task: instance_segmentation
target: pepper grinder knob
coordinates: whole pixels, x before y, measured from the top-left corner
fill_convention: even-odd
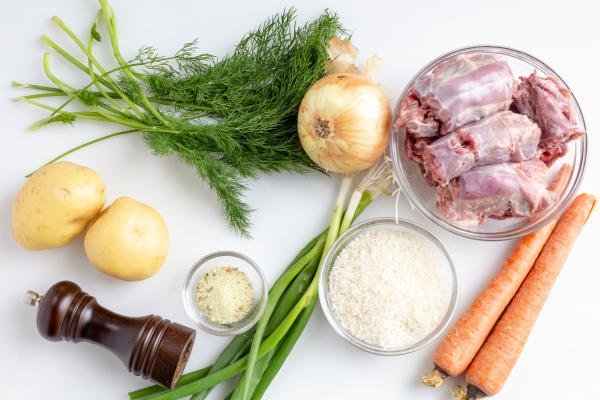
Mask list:
[[[41,301],[41,299],[44,297],[34,291],[30,290],[25,293],[24,300],[27,305],[34,307],[38,306]]]
[[[127,317],[113,312],[99,305],[94,297],[82,291],[78,285],[69,281],[61,281],[52,286],[44,296],[29,290],[24,297],[27,305],[38,306],[37,327],[40,334],[50,341],[59,341],[63,340],[75,342],[84,341],[96,344],[109,350],[123,362],[131,373],[153,381],[168,388],[173,388],[182,374],[192,349],[195,337],[195,331],[189,328],[154,315],[142,317]]]

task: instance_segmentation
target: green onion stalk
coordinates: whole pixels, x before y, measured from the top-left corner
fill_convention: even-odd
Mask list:
[[[318,300],[318,284],[320,272],[326,254],[337,238],[347,230],[355,219],[379,196],[384,193],[389,194],[393,181],[389,161],[384,157],[368,171],[359,184],[353,187],[351,177],[344,177],[341,183],[329,227],[311,240],[297,255],[270,289],[266,308],[260,320],[253,329],[235,337],[216,359],[215,363],[211,366],[183,375],[174,389],[170,390],[157,385],[151,386],[128,393],[131,400],[172,400],[191,396],[191,400],[201,400],[207,397],[211,389],[223,382],[240,377],[233,390],[226,398],[233,400],[258,400],[262,397],[287,358],[310,319]]]

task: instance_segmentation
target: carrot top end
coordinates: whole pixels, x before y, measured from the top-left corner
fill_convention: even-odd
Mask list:
[[[590,197],[591,197],[591,199],[592,203],[587,216],[585,220],[586,224],[597,204],[597,198],[594,196],[590,194],[584,194],[586,195]]]
[[[434,367],[432,371],[422,377],[422,383],[427,386],[435,388],[442,386],[446,378],[446,374],[441,371],[437,368]]]
[[[463,400],[477,400],[482,399],[489,396],[482,391],[482,390],[475,386],[471,384],[468,384],[467,387],[466,392],[466,396]]]

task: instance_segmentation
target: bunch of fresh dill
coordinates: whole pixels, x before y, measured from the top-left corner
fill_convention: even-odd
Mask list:
[[[248,233],[250,208],[243,201],[246,178],[255,178],[258,172],[271,173],[281,171],[305,172],[317,168],[304,153],[297,137],[297,113],[302,97],[311,84],[325,75],[329,42],[332,37],[346,37],[337,15],[327,11],[313,21],[301,26],[295,25],[295,11],[290,9],[274,16],[242,39],[232,53],[221,59],[208,54],[197,54],[196,42],[188,43],[172,57],[161,57],[153,47],[144,47],[133,60],[126,62],[120,51],[114,14],[106,0],[100,0],[100,9],[92,25],[87,43],[76,36],[63,21],[54,16],[53,21],[83,51],[83,62],[46,36],[41,40],[53,51],[90,77],[90,83],[82,88],[73,88],[50,71],[48,52],[44,56],[44,71],[53,86],[14,84],[39,92],[17,99],[50,110],[51,116],[35,123],[35,128],[54,122],[70,123],[81,118],[102,120],[126,126],[127,130],[104,136],[63,153],[53,161],[77,149],[117,135],[141,132],[150,148],[159,155],[174,153],[184,162],[194,168],[198,175],[219,195],[223,212],[233,229],[244,234]],[[99,30],[101,24],[105,27],[117,66],[109,71],[94,56],[94,43],[103,40]],[[47,97],[68,97],[60,107],[53,107],[38,100]],[[84,106],[85,111],[68,111],[66,107],[74,100]]]

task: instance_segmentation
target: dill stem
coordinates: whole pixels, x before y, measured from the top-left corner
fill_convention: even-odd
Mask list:
[[[120,104],[106,93],[106,91],[102,88],[100,84],[100,80],[96,78],[96,74],[94,73],[93,60],[93,49],[94,39],[91,28],[90,32],[86,54],[88,62],[88,68],[91,74],[92,81],[97,89],[102,95],[109,102],[119,109],[125,114],[128,114],[127,109]],[[97,26],[102,16],[100,9],[97,13],[92,26]],[[107,76],[110,78],[110,75]]]
[[[101,114],[94,112],[87,111],[67,112],[62,111],[58,114],[67,114],[86,119],[98,120],[105,121],[105,118]],[[51,106],[37,101],[29,98],[26,96],[18,98],[14,100],[21,101],[26,103],[40,108],[51,112],[55,110],[55,108]],[[46,124],[41,121],[51,122],[52,117],[49,118],[45,118],[39,121],[32,124],[30,129],[34,130]]]
[[[102,102],[102,108],[108,109],[109,113],[106,113],[100,110],[99,107],[88,104],[86,106],[103,116],[106,120],[134,128],[140,129],[140,127],[133,125],[130,121],[136,121],[124,115],[119,111],[114,109]],[[49,54],[47,51],[43,56],[43,69],[45,74],[49,80],[65,92],[75,96],[77,96],[77,90],[55,76],[50,69],[49,62]],[[53,113],[53,115],[57,112],[62,111],[59,106]]]
[[[94,85],[98,87],[99,93],[103,95],[103,90],[96,84],[99,82],[119,95],[128,105],[131,110],[136,114],[138,118],[142,118],[143,114],[135,103],[121,90],[116,82],[111,78],[111,74],[122,70],[126,73],[133,73],[135,78],[144,80],[144,75],[136,72],[132,67],[145,65],[142,63],[127,63],[123,58],[120,52],[116,35],[116,27],[114,27],[115,31],[114,36],[111,36],[111,27],[107,24],[107,30],[114,50],[114,46],[117,46],[118,57],[115,53],[119,66],[110,70],[106,70],[103,66],[94,56],[92,50],[92,45],[93,39],[90,35],[90,41],[86,47],[79,37],[69,28],[63,20],[54,15],[50,20],[54,23],[66,34],[86,56],[88,60],[88,65],[87,67],[68,52],[53,41],[46,35],[42,36],[42,42],[55,51],[76,67],[91,77],[92,81],[80,90],[85,90]],[[143,103],[142,107],[152,114],[165,125],[169,124],[146,99],[157,104],[163,104],[178,105],[198,110],[204,109],[196,105],[187,104],[183,105],[174,101],[153,99],[149,98],[139,90],[140,97]],[[73,100],[76,96],[72,96],[62,105],[57,109],[61,110]],[[94,21],[97,25],[101,16],[103,16],[103,10],[99,10]],[[93,65],[100,71],[100,76],[94,72]],[[163,57],[162,60],[167,60],[173,57]],[[119,104],[114,101],[114,105],[121,108]]]
[[[28,98],[32,99],[50,97],[68,97],[75,100],[75,97],[58,88],[36,85],[26,84],[20,87],[27,89],[32,89],[41,91],[42,93],[22,96],[18,98]],[[156,104],[167,105],[193,110],[204,111],[212,111],[211,107],[204,107],[199,105],[186,103],[176,100],[149,96],[148,99]],[[116,92],[103,92],[112,99],[119,99],[120,97]],[[90,91],[91,94],[96,95],[103,95],[98,91]],[[60,111],[60,107],[58,107],[56,111]],[[85,88],[80,89],[85,91]]]
[[[54,51],[76,67],[81,70],[87,75],[94,75],[93,70],[89,70],[87,67],[47,36],[43,35],[41,39],[42,43]],[[57,112],[61,110],[77,96],[77,91],[72,87],[73,93],[67,101],[57,109]],[[103,81],[103,84],[112,89],[114,87]],[[68,93],[68,91],[63,90],[64,88],[59,85],[56,85],[64,92]],[[121,106],[117,104],[118,108],[121,108]]]
[[[213,111],[214,109],[213,107],[201,106],[201,105],[186,103],[177,100],[169,99],[164,99],[159,97],[155,97],[149,96],[148,99],[152,102],[163,105],[169,105],[173,106],[187,109],[191,110],[204,111]]]
[[[48,86],[34,84],[24,83],[13,81],[11,85],[15,88],[21,88],[42,91],[60,93],[64,94],[64,92],[59,88]]]
[[[13,82],[13,87],[19,88],[36,90],[49,93],[45,95],[40,94],[38,97],[42,97],[65,96],[74,99],[75,97],[65,92],[59,88],[55,87],[24,83],[17,82]],[[213,108],[196,104],[192,104],[169,98],[164,98],[151,96],[147,96],[148,100],[154,103],[162,105],[170,105],[191,110],[206,111],[212,111]],[[124,68],[120,66],[104,72],[100,77],[105,75],[107,76]],[[122,96],[115,92],[104,92],[113,99],[118,99]],[[85,86],[80,90],[85,90],[93,85],[95,83],[91,82]],[[89,93],[101,95],[101,92],[91,91]],[[142,63],[134,63],[130,66],[143,65]],[[31,95],[22,97],[30,97]],[[166,61],[168,58],[164,58]]]
[[[103,116],[105,120],[121,124],[133,128],[141,130],[151,129],[153,128],[138,121],[138,120],[128,117],[121,117],[118,111],[111,108],[112,114],[108,114],[99,110],[98,107],[87,104],[89,108],[94,110],[99,114]],[[45,52],[43,56],[43,66],[44,72],[50,81],[53,83],[66,93],[76,96],[76,89],[75,89],[55,76],[50,69],[49,62],[49,53]],[[61,112],[59,108],[54,110]]]
[[[108,4],[107,0],[99,0],[104,18],[106,28],[108,32],[113,54],[119,65],[124,66],[123,73],[133,80],[140,79],[142,75],[133,70],[123,57],[120,51],[116,28],[116,16]],[[137,91],[140,97],[143,107],[165,126],[171,126],[170,122],[165,119],[157,110],[147,98],[139,86],[140,85],[136,85]]]
[[[179,133],[179,131],[161,128],[161,127],[147,125],[132,119],[127,119],[114,116],[112,117],[112,121],[107,119],[103,114],[92,111],[80,111],[72,112],[60,111],[57,113],[62,114],[72,115],[75,117],[87,119],[96,120],[107,122],[114,122],[131,128],[136,130],[148,132]],[[15,100],[20,101],[33,105],[51,112],[58,110],[56,108],[29,98],[26,95]],[[55,121],[50,117],[35,122],[31,125],[31,129],[34,130],[43,126],[47,123]]]
[[[66,91],[60,88],[58,90],[62,91],[65,95],[69,97],[66,101],[57,108],[57,112],[61,110],[65,107],[72,101],[78,97],[78,93],[88,90],[92,85],[96,85],[98,89],[101,89],[97,85],[97,81],[95,77],[92,80],[78,91]],[[108,92],[110,93],[103,92],[89,92],[96,94],[104,95],[105,94],[110,95],[114,98],[118,99],[119,97],[122,99],[127,99],[126,102],[135,105],[119,88],[117,93]],[[113,73],[122,70],[127,67],[119,66],[107,71],[106,71],[99,76],[101,78],[105,76],[109,76]],[[135,116],[131,116],[126,110],[122,114],[128,115],[133,118],[137,118]],[[140,112],[138,115],[138,118],[143,118],[144,114]],[[114,103],[120,108],[122,108],[119,103]],[[134,111],[137,109],[129,107]],[[131,65],[137,65],[136,63]]]
[[[132,133],[139,132],[138,130],[132,130],[126,130],[117,132],[97,138],[93,140],[84,143],[70,149],[64,152],[43,164],[43,165],[39,167],[35,170],[26,175],[27,178],[34,174],[36,171],[45,166],[55,162],[81,149],[93,144],[118,136]]]
[[[115,92],[127,103],[129,107],[139,118],[143,117],[143,113],[133,101],[126,95],[122,91],[117,84],[106,71],[102,65],[88,50],[84,44],[64,22],[58,17],[54,16],[51,20],[69,37],[92,62],[100,72],[102,74],[99,78],[102,79],[101,83]],[[56,45],[55,46],[71,57],[64,57],[78,68],[82,69],[94,80],[98,78],[93,69],[89,69],[79,62],[73,57],[68,52]],[[71,60],[77,61],[77,63],[73,63]]]
[[[74,66],[79,69],[87,75],[89,75],[90,72],[87,67],[67,51],[60,46],[50,38],[46,35],[42,35],[40,40],[44,45],[53,50]]]
[[[55,76],[50,69],[49,62],[49,58],[50,54],[46,51],[43,55],[43,69],[46,76],[49,80],[62,90],[67,93],[73,93],[77,90],[66,83],[62,81]]]
[[[23,96],[14,100],[24,102],[35,106],[48,111],[55,111],[55,108],[51,106],[31,99],[27,96]],[[71,114],[75,116],[80,116],[84,118],[88,118],[92,117],[95,119],[103,119],[101,115],[98,113],[86,111],[79,111],[75,112],[60,112],[60,114]]]
[[[81,40],[66,24],[63,20],[56,16],[51,17],[51,21],[61,29],[76,45],[85,55],[87,52],[87,48]],[[103,68],[102,64],[93,56],[89,58],[91,58],[92,62],[96,68],[102,72]],[[111,78],[107,78],[111,81],[106,83],[110,86],[117,85]],[[91,74],[94,72],[86,68],[82,63],[83,69],[84,67],[86,73]]]
[[[47,92],[39,93],[28,95],[21,96],[15,99],[15,100],[28,99],[49,98],[47,97],[63,97],[65,96],[64,92],[60,91],[61,92]]]
[[[124,66],[128,64],[122,55],[119,44],[118,39],[116,25],[116,17],[114,13],[107,0],[99,0],[101,10],[109,36],[110,41],[113,52],[113,54],[119,65]],[[125,72],[134,76],[139,75],[135,70],[130,70]]]
[[[51,21],[63,31],[88,58],[91,58],[93,65],[102,72],[103,68],[102,64],[94,57],[89,57],[86,47],[79,37],[69,28],[63,20],[56,16],[52,16]],[[61,55],[66,54],[65,58],[78,68],[88,75],[92,77],[96,76],[93,70],[76,60],[71,54],[54,43],[53,49],[57,50],[61,50]],[[112,90],[119,87],[114,80],[110,77],[101,77],[101,83]],[[75,59],[75,62],[71,61]]]

